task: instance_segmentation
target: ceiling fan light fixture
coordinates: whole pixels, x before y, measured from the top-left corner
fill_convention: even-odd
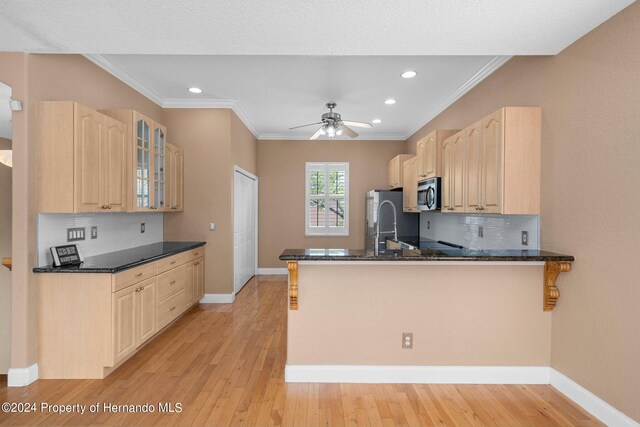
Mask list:
[[[336,132],[337,137],[338,136],[341,136],[343,133],[342,129],[338,129]]]
[[[414,77],[418,74],[416,72],[411,70],[407,70],[401,74],[401,77],[405,79],[409,79]]]
[[[397,102],[396,99],[390,98],[389,98],[384,101],[384,103],[387,105],[392,105],[396,103]]]

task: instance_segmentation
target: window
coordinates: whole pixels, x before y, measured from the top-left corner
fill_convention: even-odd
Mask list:
[[[310,236],[349,236],[348,228],[349,224],[348,207],[349,163],[315,163],[307,162],[306,167],[306,178],[305,235]]]

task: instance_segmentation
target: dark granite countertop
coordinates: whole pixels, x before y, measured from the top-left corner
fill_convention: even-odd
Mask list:
[[[147,263],[151,262],[202,246],[206,244],[205,242],[186,242],[167,241],[158,243],[87,257],[81,265],[76,267],[55,267],[51,266],[37,267],[33,269],[33,273],[115,273]]]
[[[445,249],[440,248],[436,249],[389,250],[376,256],[372,250],[326,249],[285,249],[278,259],[286,261],[409,261],[510,261],[526,261],[530,262],[543,261],[574,261],[574,257],[541,250],[480,250],[449,248]]]

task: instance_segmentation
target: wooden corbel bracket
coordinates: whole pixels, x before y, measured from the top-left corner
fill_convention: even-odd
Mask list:
[[[546,261],[544,269],[544,278],[543,301],[543,307],[544,311],[552,311],[555,307],[560,296],[559,290],[556,286],[556,282],[558,275],[562,272],[570,271],[571,267],[571,263],[567,261]]]
[[[288,261],[289,281],[289,310],[298,310],[298,261]]]

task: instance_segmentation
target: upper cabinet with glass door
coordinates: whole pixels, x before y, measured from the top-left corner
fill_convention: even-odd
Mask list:
[[[168,164],[166,156],[166,127],[136,111],[130,110],[107,110],[106,114],[125,123],[131,131],[131,152],[130,156],[132,168],[129,183],[131,205],[129,211],[170,211],[167,199],[167,172]]]
[[[153,202],[153,208],[155,209],[164,211],[169,209],[167,201],[167,168],[168,164],[166,157],[166,128],[158,123],[153,123],[153,137],[154,179]]]

